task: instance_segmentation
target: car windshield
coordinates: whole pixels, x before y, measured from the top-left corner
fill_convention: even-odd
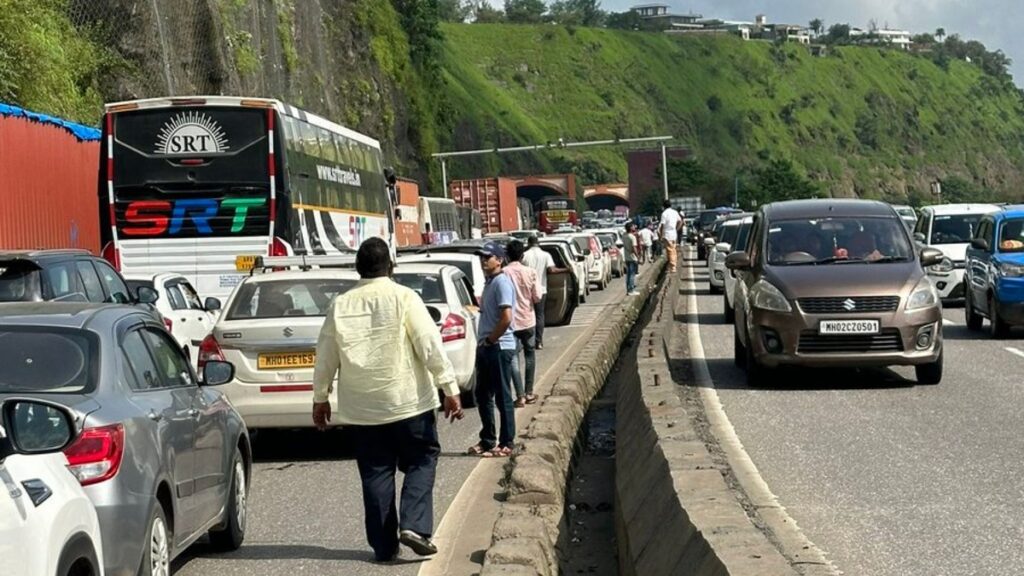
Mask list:
[[[471,260],[446,260],[434,257],[433,257],[428,260],[418,261],[416,263],[422,263],[440,265],[447,265],[457,267],[468,278],[473,279],[474,277],[473,269],[475,262]],[[401,262],[396,269],[396,273],[401,270]]]
[[[97,377],[97,367],[96,356],[98,348],[95,337],[84,331],[57,329],[0,327],[0,393],[23,393],[74,394],[88,392],[94,388]]]
[[[349,290],[357,283],[356,279],[333,279],[322,279],[283,280],[242,283],[226,317],[227,320],[259,319],[287,317],[309,317],[324,316],[329,305],[334,297]]]
[[[935,245],[969,243],[983,215],[979,214],[961,214],[959,215],[936,215],[933,219],[930,244]]]
[[[414,290],[421,298],[423,302],[428,304],[435,303],[445,304],[444,292],[442,280],[439,274],[423,273],[395,273],[393,277],[394,281],[399,284]]]
[[[897,208],[896,211],[901,217],[916,220],[917,218],[916,213],[913,208],[907,207],[903,207],[901,208]]]
[[[599,234],[598,237],[601,243],[604,250],[608,250],[615,246],[615,236],[612,234]]]
[[[1024,219],[1019,218],[1005,220],[1000,227],[999,242],[999,251],[1006,253],[1024,252]]]
[[[831,264],[859,262],[864,263],[907,261],[913,258],[914,254],[901,221],[897,218],[869,217],[862,218],[842,217],[843,218],[798,219],[772,222],[769,227],[766,247],[769,265]]]
[[[739,231],[740,225],[730,225],[728,226],[724,226],[720,232],[720,237],[719,242],[727,243],[731,245],[735,242]]]
[[[39,282],[39,270],[35,266],[22,262],[0,262],[0,302],[17,302],[32,301],[37,299]]]
[[[136,280],[126,279],[125,281],[128,287],[132,294],[138,297],[138,289],[142,287],[154,288],[154,282],[147,280]]]
[[[578,236],[571,238],[577,247],[581,252],[589,249],[589,239],[586,237]]]
[[[745,251],[750,230],[753,224],[749,222],[744,222],[740,227],[736,241],[732,247],[732,250],[737,251]]]

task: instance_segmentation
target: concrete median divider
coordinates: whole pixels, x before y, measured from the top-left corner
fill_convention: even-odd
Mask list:
[[[749,517],[733,489],[728,485],[723,467],[713,458],[677,392],[668,361],[667,343],[674,328],[674,304],[679,291],[678,279],[672,276],[663,283],[649,322],[641,329],[635,369],[621,381],[616,408],[616,529],[620,574],[624,576],[694,575],[786,576],[799,573]]]
[[[504,501],[493,529],[491,545],[486,551],[481,576],[508,575],[552,576],[559,573],[558,540],[564,516],[565,494],[578,437],[591,401],[597,396],[620,354],[624,342],[644,308],[650,295],[657,292],[664,268],[663,258],[642,271],[637,280],[639,296],[626,296],[620,304],[607,308],[587,345],[568,363],[520,440],[518,453],[509,461],[504,485]]]

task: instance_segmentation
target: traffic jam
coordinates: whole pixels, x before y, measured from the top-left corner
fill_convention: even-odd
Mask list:
[[[582,304],[628,270],[622,253],[624,219],[584,231],[569,198],[553,197],[525,206],[500,179],[452,182],[453,199],[424,196],[385,167],[379,141],[274,99],[218,97],[150,99],[107,104],[100,129],[96,220],[100,250],[62,248],[0,252],[0,399],[3,433],[0,438],[0,555],[24,562],[18,574],[98,575],[167,575],[175,558],[201,539],[217,552],[239,549],[249,528],[254,460],[262,432],[314,428],[311,411],[317,338],[332,300],[359,284],[354,252],[367,238],[383,238],[392,254],[395,282],[414,291],[425,304],[453,368],[463,406],[473,406],[480,315],[486,277],[478,254],[484,245],[534,244],[549,257],[543,325],[568,326]]]

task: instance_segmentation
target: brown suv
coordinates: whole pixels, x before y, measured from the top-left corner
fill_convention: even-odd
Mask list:
[[[748,385],[768,384],[771,368],[786,365],[822,367],[879,367],[893,365],[914,365],[919,383],[938,384],[942,376],[942,320],[940,298],[923,268],[942,261],[942,252],[927,247],[918,254],[897,212],[887,203],[865,200],[822,199],[780,202],[763,206],[755,215],[746,251],[729,254],[725,265],[738,273],[735,298],[735,357],[737,365],[746,368]]]

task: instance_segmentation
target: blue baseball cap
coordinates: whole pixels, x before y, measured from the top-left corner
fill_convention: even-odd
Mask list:
[[[478,256],[482,256],[489,257],[493,256],[503,261],[506,259],[505,249],[499,242],[490,241],[485,243],[482,247],[474,252]]]

